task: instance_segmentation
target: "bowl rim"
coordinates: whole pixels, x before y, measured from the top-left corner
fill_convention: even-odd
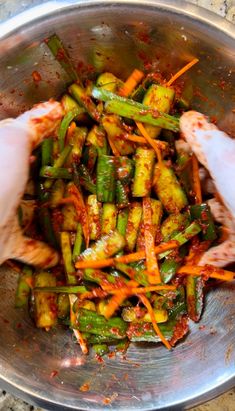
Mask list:
[[[235,40],[235,34],[234,25],[222,17],[217,15],[211,11],[183,0],[101,0],[65,0],[51,0],[44,3],[29,8],[21,12],[1,23],[0,38],[0,42],[6,40],[10,36],[27,27],[32,24],[58,13],[68,12],[75,8],[88,7],[86,8],[99,7],[108,7],[112,8],[129,6],[141,8],[142,7],[155,8],[177,14],[180,14],[209,27],[225,35],[231,40]],[[11,381],[7,378],[0,376],[0,382],[1,388],[11,392],[26,401],[51,410],[73,410],[72,406],[53,401],[36,393],[28,387],[23,390],[20,385]],[[167,405],[161,409],[179,410],[179,406],[182,408],[195,406],[211,399],[234,387],[235,383],[235,374],[226,379],[223,383],[219,382],[207,391],[203,393],[192,395],[184,400],[173,404]],[[105,410],[102,406],[95,410]],[[145,408],[145,411],[153,410],[153,408]],[[82,409],[87,411],[87,408]]]
[[[69,11],[69,9],[80,7],[108,7],[113,8],[118,6],[123,7],[123,6],[152,7],[172,12],[176,14],[180,14],[192,19],[200,22],[226,35],[232,39],[235,39],[235,35],[234,24],[231,22],[213,12],[184,0],[113,0],[87,0],[50,0],[44,3],[34,6],[23,11],[17,14],[13,17],[1,23],[0,37],[0,41],[3,40],[25,26],[43,18],[52,15],[57,12]]]

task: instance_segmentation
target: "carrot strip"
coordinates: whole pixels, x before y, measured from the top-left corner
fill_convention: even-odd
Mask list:
[[[143,259],[145,259],[145,251],[140,251],[138,252],[114,258],[115,262],[119,262],[128,264],[129,263],[137,261]],[[170,241],[157,245],[154,249],[156,254],[160,254],[165,251],[177,248],[179,247],[179,245],[178,241],[174,240],[168,240]]]
[[[144,73],[141,71],[137,69],[134,69],[134,70],[123,85],[119,90],[119,95],[125,97],[129,96],[131,93],[140,82],[144,76]]]
[[[146,144],[146,139],[143,137],[135,135],[136,134],[132,134],[126,133],[128,134],[123,134],[124,139],[140,144]],[[158,140],[151,139],[152,145],[153,145],[160,150],[165,150],[167,146],[167,143],[162,141]]]
[[[135,294],[140,294],[157,291],[167,290],[172,291],[176,290],[176,286],[172,285],[155,285],[143,287],[134,287],[136,286],[129,287],[130,283],[133,283],[133,281],[129,281],[128,286],[124,287],[116,288],[112,288],[108,289],[107,287],[106,291],[110,294],[119,295],[123,293],[124,294],[132,295]]]
[[[73,121],[68,128],[67,133],[66,139],[67,139],[69,140],[73,134],[75,129],[76,129],[76,123]]]
[[[119,293],[119,289],[115,290],[116,289],[108,290],[107,290],[109,293],[113,291],[114,293],[113,297],[110,300],[106,307],[105,312],[105,318],[107,319],[111,317],[123,302],[127,297],[129,294],[129,287],[123,287]],[[132,280],[128,282],[128,286],[134,286],[138,285],[138,283]],[[117,294],[116,292],[117,290]]]
[[[85,205],[82,194],[80,192],[74,184],[69,187],[68,191],[71,196],[72,196],[74,205],[77,213],[80,219],[81,219],[81,223],[85,240],[86,246],[88,249],[90,237],[89,223],[87,211]]]
[[[187,71],[194,65],[197,63],[198,63],[199,59],[195,58],[192,61],[187,64],[174,75],[171,78],[166,84],[168,87],[172,85],[173,81],[174,82],[182,75]]]
[[[128,133],[124,135],[124,138],[130,141],[135,142],[141,144],[146,144],[146,139],[140,136],[134,135],[136,134],[130,134]]]
[[[149,301],[146,296],[142,295],[138,295],[140,299],[147,309],[148,313],[149,313],[154,330],[161,340],[162,342],[166,347],[166,348],[170,350],[171,349],[171,345],[170,344],[166,339],[160,330],[157,324],[154,313],[153,309]]]
[[[116,295],[112,296],[112,297],[109,301],[105,309],[105,313],[104,314],[106,319],[109,319],[117,310],[123,302],[127,296],[122,294]]]
[[[74,197],[72,196],[68,197],[66,197],[59,200],[57,204],[58,205],[73,204],[74,202]],[[49,201],[46,206],[47,208],[49,204],[50,205]],[[45,204],[42,205],[45,206],[46,202]]]
[[[75,329],[73,329],[73,332],[80,346],[83,353],[83,354],[87,354],[88,352],[88,348],[84,340],[82,335],[79,330]],[[75,301],[78,298],[74,295],[70,294],[69,296],[70,308],[70,319],[72,327],[73,325],[76,321],[76,315],[73,310],[73,305]]]
[[[120,156],[120,154],[116,146],[115,145],[114,141],[107,135],[108,141],[114,155],[115,156]]]
[[[87,354],[88,353],[88,349],[87,344],[86,344],[80,331],[76,329],[73,329],[73,332],[80,346],[83,353],[83,354]]]
[[[106,259],[94,261],[90,260],[81,260],[76,262],[75,265],[77,269],[95,268],[99,268],[108,267],[116,264],[117,263],[124,263],[126,264],[144,259],[145,259],[145,251],[141,251],[133,253],[122,256]],[[161,244],[157,246],[155,246],[154,250],[156,254],[159,254],[165,251],[174,249],[178,247],[179,243],[175,240],[171,240],[169,241]]]
[[[162,157],[161,153],[159,149],[153,141],[154,140],[150,137],[145,128],[141,122],[136,122],[136,124],[139,130],[144,137],[147,142],[149,143],[156,153],[159,164],[163,163],[162,162]]]
[[[91,268],[97,269],[107,267],[109,267],[115,264],[115,259],[113,258],[107,258],[109,259],[97,260],[82,260],[78,261],[75,263],[75,267],[78,269],[82,269]]]
[[[130,280],[126,287],[116,288],[111,288],[105,287],[107,288],[105,291],[99,288],[96,288],[89,292],[80,295],[79,298],[83,300],[98,298],[104,298],[108,296],[108,295],[112,295],[111,299],[106,307],[105,317],[110,318],[126,298],[132,295],[140,295],[145,294],[148,292],[159,291],[163,290],[172,291],[176,291],[176,286],[172,285],[163,285],[142,287],[138,287],[138,283],[134,280]]]
[[[195,266],[185,265],[180,268],[177,272],[177,274],[197,276],[202,276],[214,278],[226,281],[232,281],[235,277],[235,273],[234,273],[230,271],[215,267],[211,265],[199,266]]]
[[[161,279],[158,266],[157,258],[155,253],[154,244],[153,226],[152,221],[152,216],[151,203],[150,198],[143,198],[143,216],[144,228],[145,248],[146,260],[147,270],[146,275],[147,273],[149,284],[157,284],[161,282]]]
[[[199,174],[199,167],[197,158],[194,153],[192,156],[192,164],[193,182],[194,190],[196,202],[197,204],[201,204],[202,203],[202,199],[201,186]]]

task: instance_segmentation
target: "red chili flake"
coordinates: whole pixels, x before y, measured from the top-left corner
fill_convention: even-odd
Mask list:
[[[21,323],[17,323],[16,328],[20,329],[21,327],[22,329],[22,324]]]
[[[50,375],[50,378],[53,378],[58,375],[58,371],[54,370],[53,370]]]
[[[223,80],[222,79],[219,83],[219,87],[223,90],[225,89],[226,82]]]
[[[152,69],[152,63],[150,62],[145,62],[144,65],[145,70],[148,71]]]
[[[9,320],[5,319],[3,319],[3,321],[5,324],[9,324]]]
[[[59,61],[64,60],[65,56],[65,53],[63,49],[61,48],[59,48],[57,53],[56,55],[56,59]]]
[[[33,71],[32,74],[33,81],[37,84],[38,83],[42,80],[40,73],[37,71]]]
[[[35,159],[36,161],[36,156],[32,156],[34,155],[30,156],[29,161],[30,164],[34,163]]]
[[[199,330],[203,330],[207,327],[204,325],[200,325],[199,328]]]
[[[195,89],[197,90],[194,90],[194,96],[195,96],[199,98],[203,101],[208,101],[208,97],[204,96],[199,89]]]
[[[149,44],[150,43],[150,39],[149,34],[143,31],[141,33],[140,31],[137,35],[137,38],[141,41],[147,44]]]
[[[138,54],[138,58],[144,62],[144,63],[148,63],[148,57],[144,51],[140,51]]]
[[[211,116],[210,119],[211,123],[216,124],[217,124],[217,120],[218,121],[216,116]]]
[[[80,391],[85,392],[89,391],[90,390],[90,386],[89,383],[84,383],[79,389]]]
[[[83,61],[79,61],[77,65],[77,71],[79,71],[83,69],[84,67],[84,62]]]
[[[102,357],[100,355],[96,354],[95,357],[97,361],[98,362],[102,364],[103,362],[104,364],[104,361]]]
[[[88,64],[86,68],[87,72],[91,73],[95,71],[94,67],[92,65]]]

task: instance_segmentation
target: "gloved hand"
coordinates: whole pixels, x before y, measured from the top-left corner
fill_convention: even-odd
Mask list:
[[[57,264],[59,258],[58,253],[46,244],[24,236],[18,222],[17,210],[28,179],[30,163],[30,156],[33,149],[45,138],[52,135],[59,123],[63,115],[63,111],[60,103],[53,101],[49,101],[38,105],[21,115],[16,119],[7,119],[0,122],[0,264],[10,258],[16,259],[26,263],[42,267],[50,267]]]
[[[208,201],[214,218],[226,228],[227,234],[227,239],[217,246],[211,248],[204,254],[199,262],[200,265],[211,264],[220,267],[224,266],[235,261],[235,191],[234,187],[235,175],[235,140],[231,138],[219,129],[213,124],[209,123],[204,115],[194,111],[190,111],[183,114],[180,120],[180,128],[184,138],[200,162],[209,172],[213,180],[217,192],[222,200],[222,202],[215,198]]]

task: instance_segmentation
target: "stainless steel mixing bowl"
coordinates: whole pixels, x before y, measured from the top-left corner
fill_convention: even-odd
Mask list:
[[[83,75],[88,70],[92,77],[94,71],[109,70],[125,79],[134,67],[160,71],[168,77],[194,56],[198,56],[201,62],[184,77],[194,81],[194,106],[208,114],[215,115],[223,128],[231,127],[231,110],[234,106],[234,26],[208,12],[180,1],[169,2],[149,0],[85,1],[49,2],[27,12],[3,25],[0,32],[0,50],[1,118],[14,116],[34,103],[60,94],[68,80],[50,54],[43,39],[56,31],[64,41],[75,64]],[[234,299],[234,285],[226,284],[213,289],[207,294],[205,311],[200,324],[192,325],[189,336],[170,353],[162,346],[152,346],[132,345],[124,359],[121,354],[113,358],[105,358],[103,363],[98,363],[92,355],[85,358],[72,340],[71,333],[62,329],[46,332],[35,329],[27,314],[14,308],[14,294],[16,275],[3,267],[0,274],[0,373],[2,386],[25,399],[50,409],[97,410],[108,408],[115,410],[144,410],[181,408],[198,403],[220,393],[233,385],[235,376],[234,325],[235,308]],[[36,86],[32,79],[32,73],[35,69],[41,73],[42,81]],[[90,388],[85,392],[82,388]]]

